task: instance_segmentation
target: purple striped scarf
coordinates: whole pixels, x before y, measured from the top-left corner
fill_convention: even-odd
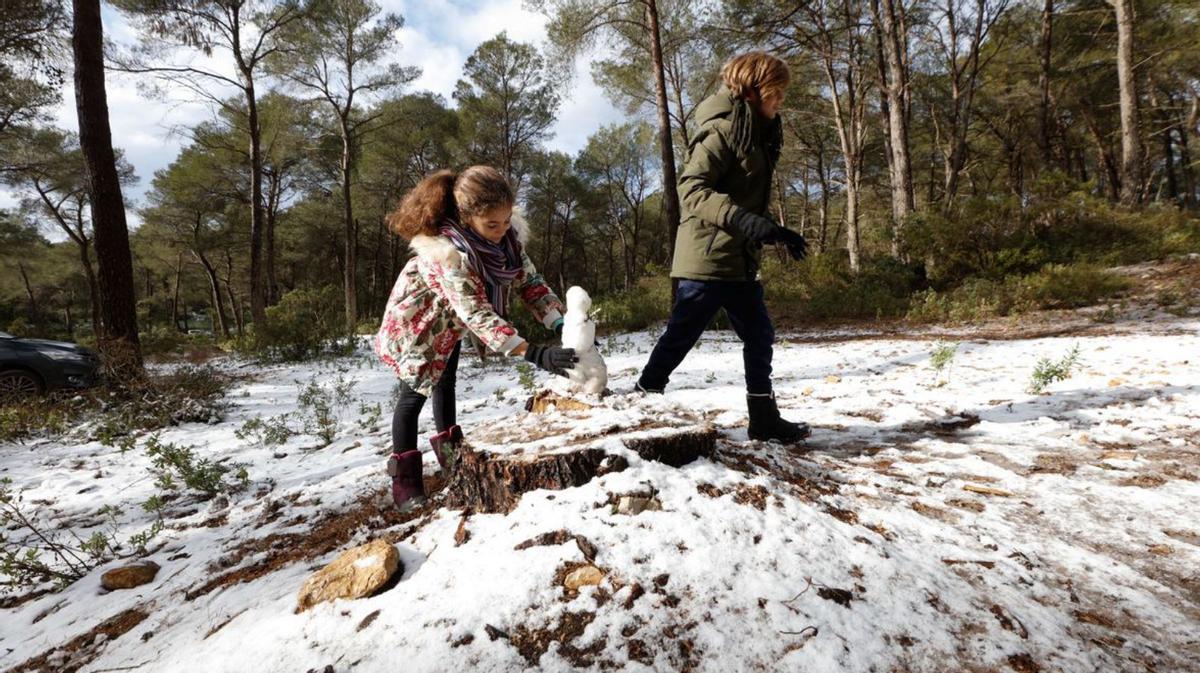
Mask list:
[[[496,312],[502,317],[506,317],[509,291],[512,282],[522,269],[521,258],[521,245],[517,238],[515,228],[510,228],[498,244],[488,241],[469,227],[468,228],[448,219],[440,228],[440,233],[450,239],[457,249],[466,255],[472,268],[483,278],[489,299]]]

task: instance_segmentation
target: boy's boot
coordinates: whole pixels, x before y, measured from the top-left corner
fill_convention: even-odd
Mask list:
[[[747,399],[749,422],[749,437],[754,440],[766,441],[777,440],[786,443],[799,441],[810,435],[810,427],[805,423],[794,423],[781,418],[773,393],[767,394],[748,394]]]
[[[387,463],[387,471],[392,480],[392,492],[394,504],[403,512],[410,510],[425,503],[426,499],[423,482],[423,473],[421,453],[416,449],[392,454]]]
[[[459,425],[453,425],[444,431],[433,436],[429,440],[438,463],[444,474],[449,475],[457,464],[463,441],[463,434]]]

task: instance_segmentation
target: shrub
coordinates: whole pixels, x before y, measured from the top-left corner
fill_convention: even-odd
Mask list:
[[[266,361],[300,361],[314,358],[324,354],[347,354],[353,351],[355,339],[345,331],[344,304],[340,290],[332,285],[317,289],[301,289],[293,290],[284,295],[278,304],[267,309],[266,324],[255,325],[253,338],[239,345],[241,350],[249,349],[252,354]]]
[[[1065,380],[1070,376],[1071,372],[1078,363],[1079,357],[1079,346],[1074,346],[1065,356],[1057,361],[1042,357],[1037,363],[1026,391],[1032,394],[1039,394],[1048,386],[1055,382]]]
[[[665,319],[669,314],[671,303],[671,279],[664,275],[641,279],[635,288],[621,291],[602,296],[594,302],[593,309],[598,325],[606,332],[634,331],[644,329]]]
[[[186,488],[201,492],[208,498],[223,492],[230,493],[242,489],[249,479],[244,464],[229,466],[214,462],[207,458],[198,458],[193,451],[194,447],[162,442],[157,435],[152,435],[145,441],[145,449],[152,462],[151,472],[156,478],[156,482],[160,489],[171,490],[177,488],[180,481]],[[226,481],[225,476],[232,472],[235,481]]]

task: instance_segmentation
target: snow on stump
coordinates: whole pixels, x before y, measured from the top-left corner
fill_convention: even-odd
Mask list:
[[[161,566],[149,560],[125,565],[106,571],[101,578],[101,587],[110,591],[132,588],[153,582]]]
[[[485,451],[464,451],[456,468],[446,487],[446,502],[448,506],[466,508],[485,513],[506,513],[514,509],[523,493],[537,489],[560,490],[580,486],[601,475],[624,470],[628,466],[624,458],[609,454],[602,449],[591,448],[558,453],[503,455],[493,455]]]
[[[318,571],[307,580],[299,592],[297,611],[303,611],[319,603],[336,599],[356,599],[371,595],[385,585],[400,568],[399,553],[393,545],[381,538],[342,553],[330,564]]]

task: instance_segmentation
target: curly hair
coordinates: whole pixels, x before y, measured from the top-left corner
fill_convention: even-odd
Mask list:
[[[778,58],[764,52],[750,52],[733,57],[720,69],[723,82],[733,95],[739,98],[746,98],[753,90],[762,98],[782,95],[790,82],[790,72],[785,62]]]
[[[512,206],[516,200],[511,186],[503,174],[493,167],[476,165],[457,173],[448,169],[439,170],[427,176],[405,195],[396,209],[387,216],[389,230],[408,241],[418,234],[436,235],[443,220],[449,219],[456,220],[486,212],[499,206]]]

